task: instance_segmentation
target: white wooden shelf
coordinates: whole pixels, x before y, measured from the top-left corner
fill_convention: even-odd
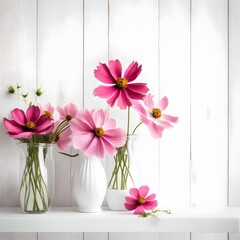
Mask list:
[[[181,211],[173,210],[171,215],[164,214],[160,214],[158,220],[147,218],[143,219],[129,212],[119,212],[104,210],[98,213],[79,213],[76,208],[52,208],[48,213],[35,215],[23,213],[20,208],[0,208],[0,232],[212,232],[239,232],[240,208],[229,208],[213,210],[186,209]]]

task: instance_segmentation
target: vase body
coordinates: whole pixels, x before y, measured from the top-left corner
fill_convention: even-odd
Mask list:
[[[35,214],[42,213],[46,213],[50,208],[52,203],[54,190],[55,172],[54,163],[52,155],[53,144],[43,144],[23,143],[19,143],[21,151],[21,174],[20,197],[20,203],[22,208],[24,212],[29,213]]]
[[[105,172],[101,162],[97,157],[93,156],[94,157],[85,157],[81,162],[79,169],[76,169],[73,178],[72,189],[73,187],[73,195],[78,205],[78,210],[81,212],[97,212],[101,211],[101,206],[105,196],[107,187],[107,180]]]
[[[128,194],[130,188],[138,186],[138,173],[135,162],[134,157],[135,146],[135,142],[138,136],[139,135],[129,135],[125,144],[123,147],[119,148],[117,153],[114,157],[114,166],[111,177],[109,182],[108,187],[106,198],[108,203],[109,208],[112,210],[125,210],[124,206],[125,198]]]

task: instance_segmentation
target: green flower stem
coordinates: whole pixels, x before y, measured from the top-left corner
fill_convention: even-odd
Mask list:
[[[26,159],[26,165],[23,172],[21,185],[20,189],[21,193],[23,190],[24,200],[23,198],[24,202],[23,204],[25,213],[26,212],[39,213],[47,211],[51,203],[51,199],[49,195],[47,187],[42,175],[40,167],[38,154],[39,150],[40,149],[36,146],[29,146],[27,150],[28,155]],[[31,196],[33,203],[29,203]],[[31,206],[29,205],[32,204]]]
[[[135,133],[137,129],[143,122],[140,122],[134,129],[132,133],[132,134],[136,134]]]

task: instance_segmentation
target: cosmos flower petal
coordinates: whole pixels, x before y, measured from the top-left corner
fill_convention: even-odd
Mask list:
[[[93,129],[94,129],[98,126],[96,126],[94,121],[93,118],[94,111],[91,112],[86,109],[79,111],[79,115],[78,113],[77,117],[80,121],[85,123],[91,127]]]
[[[117,150],[116,147],[115,147],[110,143],[103,137],[100,139],[102,140],[105,151],[108,155],[112,155],[116,154]]]
[[[139,101],[133,101],[133,107],[139,114],[146,115],[147,114],[145,109]]]
[[[157,204],[157,200],[153,200],[155,201],[147,201],[142,205],[145,210],[151,210],[157,207],[158,203]]]
[[[125,198],[126,202],[130,204],[135,204],[137,201],[138,200],[129,196],[128,196],[126,197]]]
[[[116,88],[115,92],[113,94],[110,98],[108,98],[107,102],[112,108],[114,106],[116,102],[119,97],[120,93],[120,90]]]
[[[156,194],[153,194],[149,195],[146,199],[146,201],[151,201],[155,199],[156,198]]]
[[[104,112],[101,108],[98,112],[97,110],[93,116],[93,119],[95,123],[96,127],[102,127],[104,125],[104,121],[105,121],[107,114],[105,110]]]
[[[74,134],[74,131],[73,133],[73,146],[74,148],[79,150],[83,152],[84,153],[93,140],[95,136],[93,133],[89,132],[90,133],[85,133],[80,135],[78,134]]]
[[[19,134],[9,132],[9,136],[15,139],[22,138],[28,139],[32,137],[33,133],[34,132],[25,132],[17,133]]]
[[[124,130],[120,128],[114,128],[116,129],[106,130],[103,137],[109,142],[116,147],[120,147],[124,145],[126,140],[126,134]]]
[[[114,62],[114,60],[110,60],[109,63],[109,68],[112,76],[116,79],[120,78],[122,74],[122,66],[119,60],[117,58]]]
[[[17,123],[13,120],[10,120],[6,118],[4,118],[3,121],[4,127],[9,131],[7,132],[15,133],[17,134],[25,131],[25,128]]]
[[[139,67],[138,64],[138,63],[134,61],[128,66],[128,67],[125,72],[124,74],[124,78],[128,80],[128,82],[131,82],[136,79],[141,72],[142,68],[141,64]]]
[[[127,85],[127,88],[131,90],[132,91],[143,94],[143,95],[147,95],[146,94],[149,90],[148,86],[147,88],[147,83],[132,83],[131,81],[131,83]]]
[[[126,89],[122,89],[120,92],[120,95],[119,96],[117,105],[121,108],[119,109],[126,109],[128,107],[132,106],[132,104],[128,95],[127,94]]]
[[[126,203],[124,205],[127,210],[131,211],[137,208],[138,206],[137,202],[136,204],[132,204]]]
[[[111,97],[114,93],[116,89],[116,87],[112,86],[100,86],[96,88],[95,88],[93,92],[93,95],[96,96],[100,97],[101,98],[107,98]]]
[[[116,123],[115,119],[109,118],[105,121],[104,125],[104,129],[105,131],[116,128]]]
[[[140,191],[136,188],[131,188],[129,191],[129,192],[131,196],[132,197],[138,199],[140,197],[139,192]]]
[[[102,158],[104,155],[104,150],[102,142],[100,138],[96,137],[94,137],[91,143],[88,147],[86,151],[83,153],[88,156],[92,156],[94,155],[98,157],[98,158]]]
[[[94,70],[94,76],[100,81],[107,84],[115,84],[116,81],[115,80],[110,71],[108,67],[105,63],[99,63],[99,66],[96,67],[98,68]]]
[[[144,214],[145,212],[143,206],[144,205],[139,205],[135,210],[133,213],[136,214]]]
[[[156,139],[161,137],[162,135],[162,133],[164,129],[165,128],[156,124],[150,120],[146,120],[148,121],[144,121],[144,122],[147,126],[149,129],[152,136],[152,137]]]
[[[143,99],[145,100],[143,100],[145,104],[150,111],[152,111],[153,107],[154,109],[153,95],[149,94]]]
[[[166,96],[161,99],[160,100],[158,104],[157,103],[157,107],[161,109],[161,111],[165,110],[168,105],[168,99]]]
[[[139,189],[139,194],[140,196],[145,198],[147,195],[149,191],[149,187],[147,186],[141,186]]]
[[[13,120],[20,125],[25,125],[27,121],[26,118],[24,111],[20,109],[17,108],[11,111],[11,115]]]
[[[38,106],[32,105],[29,107],[28,108],[26,113],[26,117],[27,121],[31,121],[35,123],[38,119],[40,115],[40,108]]]
[[[178,121],[178,117],[171,116],[166,114],[162,114],[161,118],[164,120],[166,120],[173,123],[177,123]]]

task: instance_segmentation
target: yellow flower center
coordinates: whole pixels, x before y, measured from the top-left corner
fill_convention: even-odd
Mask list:
[[[161,116],[161,110],[158,108],[153,108],[152,111],[152,116],[155,118],[160,118]]]
[[[35,128],[36,124],[34,122],[30,121],[29,121],[25,124],[26,128],[31,129]]]
[[[46,110],[45,112],[44,110],[44,113],[47,117],[51,118],[52,116],[51,112],[50,112]]]
[[[146,201],[147,200],[143,197],[139,197],[138,200],[139,205],[140,204],[144,204]]]
[[[126,87],[128,83],[127,79],[123,78],[118,78],[116,81],[116,83],[117,87],[123,89],[121,88],[126,88]]]
[[[102,137],[104,135],[104,131],[103,128],[99,127],[101,128],[96,128],[95,131],[95,135],[98,137]]]
[[[72,116],[71,115],[67,115],[66,118],[69,122],[72,118]]]

